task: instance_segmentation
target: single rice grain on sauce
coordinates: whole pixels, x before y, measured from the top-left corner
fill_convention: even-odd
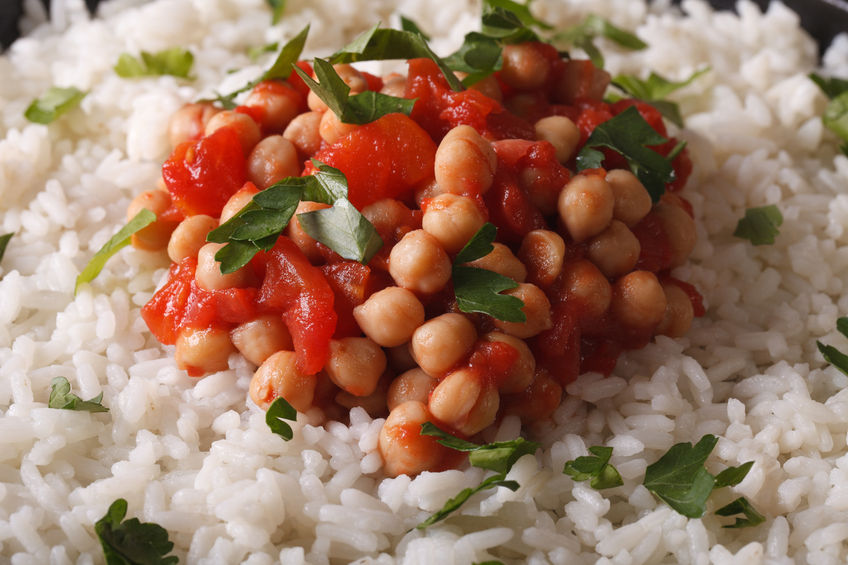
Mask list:
[[[793,12],[776,1],[765,11],[744,0],[731,12],[717,12],[699,0],[676,6],[632,0],[503,2],[290,2],[281,13],[264,0],[110,0],[90,19],[81,2],[54,2],[49,23],[33,5],[22,24],[29,33],[0,57],[0,249],[0,556],[14,564],[143,561],[122,535],[145,535],[157,558],[192,563],[833,563],[848,561],[848,475],[844,472],[848,418],[848,304],[843,287],[848,277],[848,159],[840,148],[828,77],[848,78],[848,35],[839,35],[821,58]]]

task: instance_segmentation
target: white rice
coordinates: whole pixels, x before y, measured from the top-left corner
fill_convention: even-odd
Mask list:
[[[124,211],[132,196],[153,186],[168,149],[165,131],[170,112],[200,95],[239,87],[266,63],[249,61],[246,48],[288,38],[310,21],[309,54],[327,54],[378,20],[394,24],[397,12],[409,15],[433,35],[436,51],[449,53],[477,23],[479,7],[472,1],[418,2],[413,0],[289,1],[282,24],[271,28],[264,0],[113,0],[102,5],[100,18],[89,21],[81,0],[54,1],[53,22],[39,25],[38,2],[30,2],[29,34],[0,58],[0,233],[15,232],[0,269],[0,561],[17,565],[104,562],[93,525],[119,496],[129,501],[129,515],[166,527],[182,563],[251,563],[467,564],[494,559],[507,563],[644,563],[835,564],[848,562],[848,378],[824,363],[815,346],[818,339],[848,351],[834,324],[848,309],[848,160],[819,119],[827,100],[805,76],[817,66],[815,43],[799,29],[797,15],[776,2],[764,14],[751,2],[739,2],[738,14],[713,12],[702,0],[684,1],[684,16],[661,1],[649,6],[641,0],[535,0],[533,10],[557,26],[576,23],[591,11],[637,33],[651,45],[642,52],[623,52],[601,40],[610,72],[646,75],[649,69],[678,80],[707,65],[711,71],[675,95],[687,119],[684,131],[696,168],[685,195],[694,204],[699,240],[690,262],[676,273],[702,291],[709,311],[682,340],[662,339],[621,359],[612,378],[587,373],[574,382],[552,421],[531,430],[544,448],[518,461],[509,476],[522,485],[515,493],[502,487],[476,495],[451,519],[422,532],[413,527],[463,488],[476,485],[484,475],[478,468],[384,479],[376,439],[381,422],[354,408],[348,426],[336,423],[321,427],[301,414],[289,443],[267,430],[263,413],[246,400],[251,366],[234,355],[230,369],[195,381],[174,367],[173,351],[152,339],[138,313],[166,272],[167,257],[135,250],[122,251],[74,298],[74,279],[91,256],[124,222]],[[756,462],[741,485],[715,492],[703,519],[686,519],[653,497],[641,483],[646,468],[677,441],[695,442],[707,433],[721,436],[707,468]],[[194,83],[167,78],[121,80],[110,69],[121,53],[186,46],[196,55]],[[625,485],[599,492],[560,473],[564,464],[594,445],[609,445]],[[82,106],[48,127],[28,123],[22,115],[27,104],[53,84],[89,90]],[[731,235],[745,208],[777,203],[785,219],[775,245],[756,247]],[[50,379],[68,377],[74,392],[86,399],[103,392],[108,415],[46,408]],[[768,518],[755,529],[725,529],[712,511],[742,495]],[[824,73],[848,76],[848,36],[841,35],[823,57]],[[520,424],[507,417],[489,439],[515,438]]]

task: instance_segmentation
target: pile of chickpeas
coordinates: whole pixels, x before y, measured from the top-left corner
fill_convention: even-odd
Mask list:
[[[184,328],[176,339],[177,364],[201,374],[228,369],[228,357],[236,351],[258,367],[250,384],[250,398],[263,409],[280,396],[301,412],[321,413],[326,418],[343,418],[347,408],[362,406],[374,416],[387,416],[378,442],[387,475],[412,474],[445,466],[442,447],[417,432],[427,420],[466,437],[474,436],[508,412],[530,421],[548,418],[561,401],[564,384],[538,365],[528,341],[552,328],[552,285],[592,321],[608,316],[632,331],[679,336],[686,332],[694,316],[690,298],[682,288],[636,267],[642,250],[632,228],[650,214],[667,234],[672,253],[671,266],[683,264],[695,244],[695,225],[681,198],[669,193],[655,205],[642,183],[627,169],[573,175],[543,212],[553,218],[550,228],[527,232],[518,246],[495,243],[493,252],[469,264],[508,276],[519,284],[505,293],[522,299],[526,322],[506,322],[478,314],[465,314],[443,296],[450,287],[453,257],[488,219],[477,197],[489,191],[498,168],[497,143],[464,124],[451,129],[438,144],[432,181],[422,185],[408,201],[382,199],[360,210],[385,236],[385,248],[369,266],[388,275],[389,285],[367,296],[352,312],[362,334],[331,340],[329,360],[316,376],[299,372],[290,334],[280,315],[263,315],[234,327]],[[133,237],[134,246],[149,250],[165,249],[175,264],[190,256],[197,259],[196,285],[208,290],[261,285],[248,267],[223,275],[214,256],[223,245],[206,242],[207,233],[236,214],[257,193],[285,177],[300,175],[308,158],[358,127],[342,123],[313,92],[308,95],[306,112],[298,93],[279,81],[258,84],[242,103],[260,112],[223,110],[208,103],[189,103],[171,118],[169,133],[173,147],[228,127],[235,131],[246,155],[249,184],[231,196],[218,218],[197,214],[178,221],[160,219]],[[519,112],[523,95],[546,82],[547,63],[535,50],[514,44],[506,47],[499,79],[513,91],[505,106]],[[561,164],[572,162],[582,134],[570,118],[554,114],[535,121],[536,138],[551,143]],[[306,234],[293,218],[285,233],[314,265],[327,263],[328,251]],[[163,215],[172,205],[163,182],[158,188],[141,194],[129,205],[128,218],[144,207]],[[368,89],[368,80],[351,65],[334,66],[354,94]],[[600,99],[610,77],[595,68],[591,90],[579,94]],[[481,373],[479,361],[494,350],[500,355],[497,378]],[[394,74],[383,78],[384,93],[403,96],[405,77]],[[491,76],[474,87],[501,102],[499,82]],[[568,61],[559,85],[561,100],[573,98]],[[300,202],[297,213],[326,207],[316,202]],[[575,245],[584,250],[577,256],[568,252]]]

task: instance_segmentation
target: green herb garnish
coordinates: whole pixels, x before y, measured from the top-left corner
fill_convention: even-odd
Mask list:
[[[4,255],[9,242],[14,235],[14,233],[9,233],[0,235],[0,260],[1,262]]]
[[[133,234],[145,228],[156,220],[156,215],[148,209],[142,209],[102,247],[92,258],[76,279],[74,293],[78,292],[81,284],[89,282],[98,276],[107,261],[117,252],[128,245]]]
[[[282,437],[286,441],[293,439],[293,431],[290,425],[283,420],[289,420],[296,421],[297,416],[297,412],[283,397],[278,397],[272,402],[267,411],[265,421],[272,432]]]
[[[278,42],[273,42],[268,44],[258,46],[254,46],[249,48],[247,54],[251,61],[255,61],[264,54],[274,52],[279,48]]]
[[[166,556],[173,548],[173,543],[169,540],[167,531],[156,523],[142,523],[136,517],[123,521],[127,512],[127,500],[120,498],[111,504],[105,516],[95,523],[95,531],[101,543],[107,565],[176,565],[180,560],[175,556]]]
[[[103,392],[95,397],[85,401],[76,395],[70,392],[71,387],[69,381],[64,377],[56,377],[51,380],[51,389],[48,401],[49,408],[79,411],[98,412],[108,412],[108,409],[102,405]]]
[[[644,80],[628,75],[619,75],[613,79],[612,83],[630,96],[643,101],[657,109],[664,117],[679,127],[683,127],[683,120],[678,105],[665,99],[673,92],[690,84],[696,79],[710,70],[708,67],[695,72],[688,78],[682,81],[671,81],[653,72]]]
[[[752,527],[760,524],[765,521],[765,517],[756,510],[744,497],[740,497],[715,511],[715,514],[722,516],[733,516],[741,513],[745,518],[737,516],[734,523],[722,526],[725,528],[737,528]]]
[[[371,122],[389,113],[402,113],[408,116],[411,112],[416,100],[400,98],[368,90],[349,97],[350,88],[335,71],[330,63],[317,57],[314,61],[314,72],[320,82],[315,81],[299,68],[294,69],[315,94],[334,112],[341,122],[355,124],[363,124]]]
[[[407,32],[419,34],[426,41],[430,41],[430,36],[422,31],[419,25],[409,18],[402,15],[400,17],[401,29]]]
[[[457,255],[452,266],[452,277],[458,308],[465,313],[479,312],[507,322],[526,322],[526,316],[521,309],[524,305],[523,301],[516,297],[499,293],[517,287],[518,283],[508,277],[486,269],[462,265],[489,254],[494,248],[492,244],[495,238],[497,229],[493,224],[486,222]]]
[[[841,352],[833,346],[824,344],[817,340],[817,346],[826,361],[848,376],[848,355]],[[837,330],[848,339],[848,317],[840,317],[837,321]]]
[[[848,156],[848,80],[837,78],[828,78],[812,73],[808,77],[817,84],[830,101],[822,118],[823,124],[840,138],[843,143],[841,150]]]
[[[286,6],[286,0],[266,0],[267,3],[272,10],[272,25],[276,25],[281,19]]]
[[[617,469],[609,463],[613,451],[613,447],[593,446],[588,449],[592,455],[579,457],[566,463],[562,472],[572,477],[576,481],[590,480],[590,486],[597,490],[616,487],[622,485],[623,481]]]
[[[666,183],[672,182],[675,177],[672,161],[684,146],[679,144],[666,158],[649,147],[669,141],[653,129],[634,106],[631,106],[609,120],[598,125],[592,133],[577,158],[578,171],[602,166],[604,154],[596,148],[605,147],[620,153],[627,161],[630,169],[640,180],[651,196],[653,202],[657,202],[664,192]]]
[[[516,481],[506,480],[506,475],[517,460],[524,455],[534,453],[539,448],[539,444],[520,438],[510,441],[481,445],[458,438],[442,430],[430,422],[425,422],[421,428],[421,434],[436,437],[439,443],[452,449],[469,453],[469,462],[473,466],[490,470],[498,473],[487,478],[474,488],[465,488],[456,496],[448,500],[442,508],[416,527],[421,530],[444,519],[459,508],[475,493],[499,486],[503,486],[513,491],[517,490],[520,486]]]
[[[190,73],[194,60],[193,54],[189,50],[178,47],[152,53],[142,50],[139,57],[134,57],[127,53],[122,53],[113,69],[121,78],[134,78],[152,76],[161,76],[168,75],[191,80]]]
[[[86,95],[86,93],[74,87],[52,87],[40,97],[34,100],[26,109],[24,114],[27,120],[44,125],[51,123],[65,113],[79,105],[81,101]]]
[[[605,62],[600,51],[594,43],[594,39],[598,37],[604,37],[624,48],[632,50],[641,50],[646,48],[647,44],[640,39],[634,34],[615,26],[608,21],[591,13],[584,21],[555,35],[553,39],[555,43],[570,45],[581,49],[588,55],[595,66],[602,69]]]
[[[739,220],[733,235],[737,237],[749,240],[754,245],[768,245],[773,244],[777,235],[779,235],[779,227],[783,221],[783,217],[779,209],[774,205],[767,205],[767,206],[751,208],[747,209],[744,217]]]
[[[244,266],[261,250],[267,251],[271,249],[292,218],[299,201],[304,200],[330,204],[332,208],[299,214],[298,221],[306,233],[345,258],[366,264],[379,250],[383,243],[374,227],[347,199],[348,190],[346,178],[341,171],[317,161],[312,161],[318,168],[315,174],[302,177],[288,177],[255,195],[252,200],[234,216],[207,235],[207,241],[227,244],[217,252],[215,257],[221,264],[221,272],[225,274],[233,272]]]

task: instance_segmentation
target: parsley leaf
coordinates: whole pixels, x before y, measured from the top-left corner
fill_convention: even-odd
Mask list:
[[[355,260],[366,265],[382,246],[383,242],[373,225],[344,197],[335,202],[332,207],[299,214],[297,218],[302,229],[312,238],[325,244],[345,259]]]
[[[569,44],[582,50],[588,55],[595,66],[602,69],[604,65],[603,55],[593,42],[596,37],[604,37],[624,48],[632,50],[641,50],[646,48],[647,44],[640,39],[634,34],[615,26],[608,21],[594,14],[590,14],[582,22],[555,35],[553,39],[557,44]]]
[[[744,217],[739,220],[733,235],[740,238],[747,239],[754,245],[760,245],[773,244],[777,235],[779,235],[779,227],[783,221],[783,217],[779,209],[774,205],[751,208],[746,210]]]
[[[525,304],[517,297],[501,294],[502,291],[517,287],[518,283],[508,277],[486,269],[462,265],[480,258],[491,252],[495,248],[491,245],[495,238],[497,229],[493,224],[486,222],[456,256],[452,269],[453,286],[458,308],[464,312],[479,312],[507,322],[526,322],[526,315],[521,309]]]
[[[173,548],[173,543],[169,540],[167,531],[156,523],[141,523],[136,517],[123,521],[127,511],[127,500],[120,498],[111,504],[106,514],[95,525],[95,531],[101,543],[107,565],[176,565],[180,560],[175,556],[166,556]]]
[[[455,450],[469,452],[469,462],[473,466],[490,470],[500,473],[507,473],[516,461],[524,455],[535,453],[540,446],[538,443],[526,440],[520,437],[510,441],[497,442],[481,445],[466,441],[451,435],[429,422],[424,422],[420,434],[437,437],[438,443]]]
[[[734,486],[738,484],[743,480],[750,470],[754,463],[752,460],[736,467],[729,467],[718,474],[715,478],[715,488],[720,488],[728,486]]]
[[[676,153],[682,150],[682,145],[666,158],[649,147],[665,143],[666,139],[653,129],[633,105],[614,117],[598,125],[592,133],[577,158],[578,170],[601,167],[604,157],[603,153],[595,148],[604,147],[614,150],[625,157],[631,170],[639,179],[651,195],[653,202],[657,202],[664,192],[666,183],[673,181],[675,177],[674,170],[671,163]]]
[[[517,490],[520,485],[515,481],[505,479],[505,474],[502,473],[491,476],[484,480],[477,486],[473,488],[468,487],[459,492],[456,496],[448,500],[442,508],[420,523],[415,527],[418,529],[424,529],[446,518],[452,513],[458,509],[473,495],[484,490],[492,489],[498,486],[503,486],[513,491]]]
[[[844,92],[848,92],[848,80],[835,77],[831,77],[827,78],[812,72],[809,77],[822,91],[826,95],[828,99],[834,99]]]
[[[416,22],[402,15],[400,17],[401,29],[407,32],[416,33],[422,36],[425,41],[430,41],[430,36],[422,31]]]
[[[40,98],[33,100],[26,110],[24,114],[27,120],[32,122],[46,125],[52,122],[70,110],[76,107],[87,94],[74,87],[63,88],[54,86],[49,89]]]
[[[329,57],[329,62],[332,64],[371,60],[411,59],[423,57],[431,59],[439,66],[451,88],[455,91],[464,90],[463,86],[443,60],[432,51],[422,35],[413,31],[382,28],[378,24],[356,38],[349,44]]]
[[[268,44],[257,46],[250,47],[248,50],[248,56],[251,61],[255,61],[265,53],[275,52],[279,47],[278,42],[273,42]]]
[[[705,461],[718,441],[717,437],[707,434],[694,447],[688,442],[675,444],[655,463],[647,467],[643,485],[679,513],[691,518],[699,518],[704,514],[706,502],[715,485],[715,477],[708,472],[704,466]]]
[[[286,0],[266,0],[267,3],[272,10],[272,25],[276,25],[281,19],[286,6]]]
[[[765,517],[756,510],[743,496],[734,500],[728,504],[718,509],[715,513],[720,516],[732,516],[738,514],[743,514],[745,518],[737,517],[734,523],[722,526],[725,528],[737,528],[752,527],[760,524],[765,521]]]
[[[826,361],[838,369],[848,376],[848,355],[841,352],[833,346],[824,344],[817,340],[817,346]],[[848,339],[848,317],[842,317],[837,320],[837,330]]]
[[[481,24],[481,31],[485,36],[499,40],[502,44],[512,44],[539,40],[538,35],[526,25],[520,16],[511,10],[502,6],[492,5],[487,2],[484,7]]]
[[[614,448],[601,446],[591,446],[588,451],[593,455],[579,457],[566,463],[562,472],[572,477],[576,481],[583,481],[591,479],[590,486],[597,490],[616,487],[622,485],[623,481],[617,469],[608,463]]]
[[[848,155],[848,80],[837,78],[825,78],[814,73],[808,77],[818,85],[830,101],[822,117],[823,125],[836,134],[843,142],[842,152]]]
[[[471,32],[466,35],[463,43],[457,51],[444,59],[445,63],[453,70],[469,74],[461,82],[467,87],[476,83],[502,68],[502,46],[497,40],[479,32]]]
[[[320,82],[317,82],[299,68],[294,69],[297,73],[315,94],[334,112],[341,122],[355,124],[363,124],[371,122],[389,113],[402,113],[408,116],[411,112],[416,100],[400,98],[368,90],[352,96],[348,96],[350,88],[336,72],[331,64],[317,57],[314,61],[314,72]]]
[[[56,377],[51,380],[51,389],[48,401],[48,408],[95,412],[108,412],[108,409],[102,405],[103,392],[92,399],[85,401],[76,395],[70,392],[71,387],[69,381],[63,377]]]
[[[521,4],[512,0],[483,0],[484,17],[488,13],[494,13],[499,9],[510,13],[519,20],[521,24],[527,27],[537,27],[544,30],[552,30],[553,26],[533,16],[529,9],[529,2],[526,4]]]
[[[141,51],[139,59],[127,53],[122,53],[113,69],[121,78],[135,78],[139,77],[171,75],[180,78],[189,79],[194,78],[189,76],[194,60],[193,54],[189,51],[180,47],[176,47],[152,53],[145,51]]]
[[[272,432],[282,437],[286,441],[293,439],[293,431],[289,424],[282,420],[290,420],[295,421],[297,417],[297,412],[283,397],[278,397],[272,402],[267,411],[265,421]]]
[[[671,93],[690,84],[696,79],[711,69],[704,68],[695,72],[688,78],[682,81],[671,81],[653,72],[644,80],[628,75],[619,75],[613,79],[612,83],[624,92],[632,97],[643,101],[654,107],[666,118],[679,127],[683,127],[683,120],[678,105],[664,99]]]
[[[103,246],[92,258],[76,279],[74,293],[76,294],[83,283],[89,282],[98,276],[107,261],[116,253],[130,243],[131,236],[156,221],[156,215],[148,209],[142,209],[122,228],[109,240]]]
[[[13,233],[9,233],[0,235],[0,262],[4,255],[9,242],[15,234]]]

